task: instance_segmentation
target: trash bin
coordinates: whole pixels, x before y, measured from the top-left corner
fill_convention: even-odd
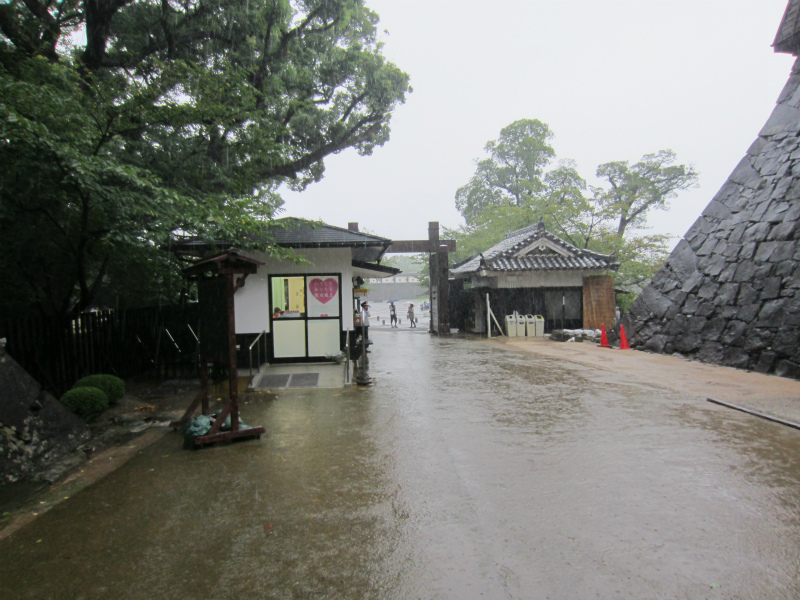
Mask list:
[[[515,315],[506,315],[505,318],[506,332],[508,337],[517,337],[517,320]]]
[[[526,319],[525,315],[520,314],[516,311],[513,313],[517,320],[517,336],[522,337],[526,337]]]
[[[528,322],[528,327],[534,327],[534,333],[528,335],[533,335],[537,337],[541,337],[544,336],[544,317],[540,315],[534,315],[533,318],[533,323]]]
[[[526,336],[531,337],[535,336],[535,316],[530,314],[523,317],[525,321],[526,325]]]

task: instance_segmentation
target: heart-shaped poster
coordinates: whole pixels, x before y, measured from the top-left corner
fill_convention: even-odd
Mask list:
[[[323,304],[328,302],[338,294],[338,281],[334,278],[328,278],[324,280],[320,278],[314,278],[309,281],[309,289],[312,296],[318,301]]]

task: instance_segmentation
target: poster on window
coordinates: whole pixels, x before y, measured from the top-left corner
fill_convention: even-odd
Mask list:
[[[308,315],[310,317],[339,317],[340,293],[339,277],[335,276],[309,276],[307,279],[307,292],[306,296]]]

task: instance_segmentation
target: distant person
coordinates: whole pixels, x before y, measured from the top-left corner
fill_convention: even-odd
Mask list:
[[[408,308],[407,315],[408,320],[409,318],[410,326],[412,328],[416,327],[414,313],[414,307],[413,303],[411,303]]]
[[[368,331],[370,325],[369,322],[369,316],[370,316],[368,303],[366,301],[361,303],[361,316],[363,331],[364,343],[364,347],[365,351],[369,352],[367,348],[369,344]]]
[[[280,308],[276,307],[273,312],[272,318],[275,319],[279,319],[282,313],[282,312]]]
[[[396,308],[394,302],[390,302],[389,313],[390,311],[390,323],[391,327],[397,327],[397,315]]]

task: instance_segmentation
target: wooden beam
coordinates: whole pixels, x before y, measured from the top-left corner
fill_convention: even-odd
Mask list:
[[[437,245],[432,245],[431,240],[395,240],[390,244],[386,252],[389,253],[400,253],[441,252],[451,253],[456,251],[456,240],[439,240]]]

